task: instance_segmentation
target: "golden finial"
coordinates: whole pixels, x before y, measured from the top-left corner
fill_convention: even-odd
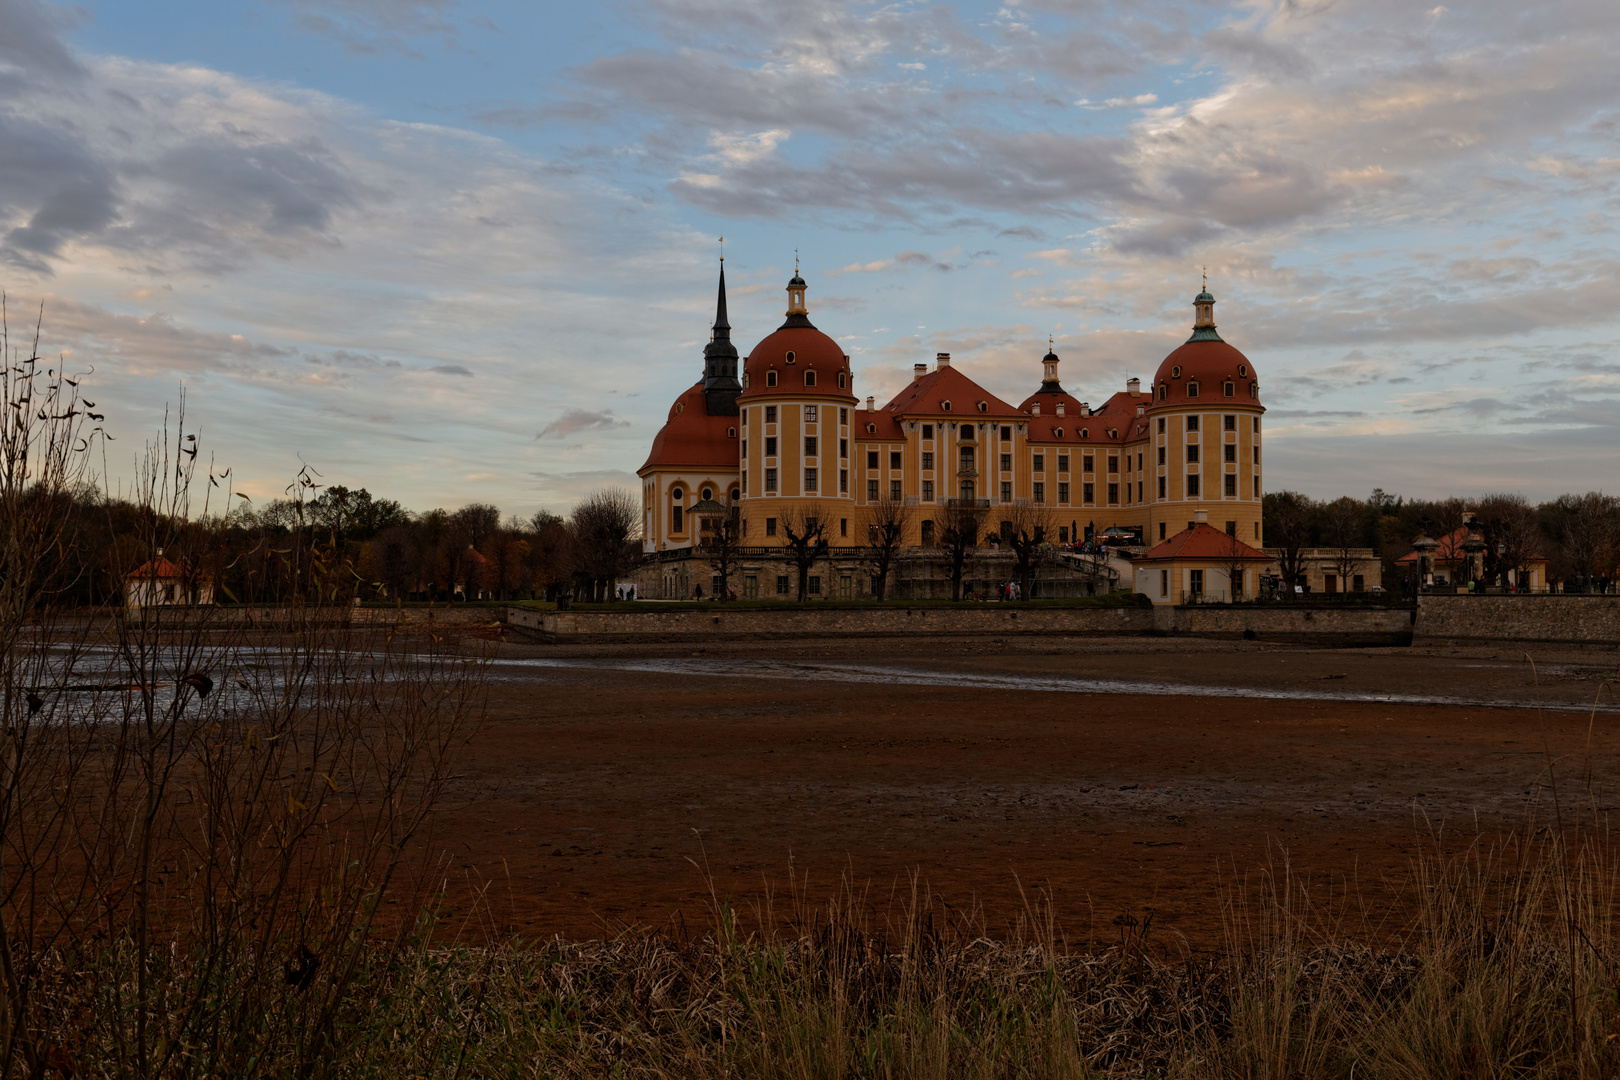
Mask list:
[[[1054,351],[1054,336],[1049,333],[1049,352]]]
[[[799,261],[799,252],[797,248],[795,250],[795,275],[798,275],[800,271]]]
[[[723,264],[724,258],[723,247],[724,239],[722,235],[718,241],[720,245],[720,260]]]
[[[1202,268],[1203,272],[1202,277],[1203,278],[1202,282],[1204,291],[1207,291],[1207,265]]]

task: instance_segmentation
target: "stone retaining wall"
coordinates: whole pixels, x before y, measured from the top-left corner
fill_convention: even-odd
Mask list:
[[[507,626],[552,641],[652,641],[833,636],[967,636],[1016,635],[1112,636],[1176,635],[1242,637],[1246,631],[1261,639],[1334,641],[1341,644],[1405,644],[1411,640],[1411,618],[1409,610],[1361,608],[1331,609],[1220,608],[1210,607],[1046,608],[996,603],[944,608],[903,608],[742,609],[706,604],[679,611],[626,607],[617,611],[542,611],[508,608]]]
[[[222,605],[202,607],[172,606],[112,610],[110,614],[115,617],[126,614],[150,622],[154,620],[176,624],[196,619],[206,619],[209,626],[266,629],[283,628],[312,619],[326,625],[379,626],[454,626],[485,625],[503,620],[508,609],[500,607],[447,606],[443,607],[341,607],[301,608],[295,607]]]
[[[1424,595],[1420,596],[1414,632],[1415,641],[1476,641],[1485,640],[1620,645],[1620,596],[1556,594],[1549,595]]]

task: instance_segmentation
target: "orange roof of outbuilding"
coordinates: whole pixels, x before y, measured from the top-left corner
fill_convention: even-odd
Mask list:
[[[137,568],[129,574],[129,579],[148,580],[183,580],[186,576],[186,572],[181,566],[160,555]]]
[[[1440,539],[1431,557],[1437,560],[1455,562],[1467,556],[1462,546],[1468,535],[1468,526],[1462,526]],[[1395,565],[1408,564],[1415,564],[1419,553],[1414,550],[1393,561]],[[1529,563],[1547,563],[1547,558],[1540,556],[1533,556],[1525,561]]]
[[[1236,559],[1271,562],[1272,557],[1203,522],[1199,522],[1164,541],[1137,558],[1136,562],[1194,559],[1224,561]]]
[[[667,421],[654,439],[648,459],[638,471],[638,475],[652,468],[674,468],[681,467],[735,470],[739,468],[739,450],[737,438],[729,433],[736,430],[739,420],[737,416],[708,416],[701,380],[679,396],[670,410]]]

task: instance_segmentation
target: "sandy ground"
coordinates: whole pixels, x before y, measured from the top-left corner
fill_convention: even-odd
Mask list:
[[[1242,876],[1286,858],[1296,877],[1351,891],[1375,921],[1423,845],[1453,847],[1525,827],[1533,802],[1550,818],[1555,784],[1565,815],[1620,805],[1620,714],[1610,710],[1606,681],[1620,676],[1620,652],[1537,648],[1332,650],[1238,642],[1017,638],[1002,640],[857,640],[713,644],[705,647],[501,645],[492,672],[489,714],[435,823],[432,843],[447,873],[448,927],[595,937],[627,927],[703,924],[717,895],[752,913],[773,893],[782,916],[791,878],[812,902],[835,891],[845,876],[881,907],[923,881],[943,916],[977,911],[989,932],[1006,932],[1036,895],[1049,895],[1069,941],[1113,940],[1119,922],[1153,913],[1160,933],[1197,949],[1220,945],[1222,892]]]

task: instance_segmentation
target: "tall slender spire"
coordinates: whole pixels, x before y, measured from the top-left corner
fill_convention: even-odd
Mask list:
[[[742,388],[737,376],[739,360],[738,351],[730,339],[731,327],[728,320],[726,290],[722,255],[719,274],[716,314],[710,341],[704,350],[704,372],[703,389],[708,415],[737,415],[736,398]]]

